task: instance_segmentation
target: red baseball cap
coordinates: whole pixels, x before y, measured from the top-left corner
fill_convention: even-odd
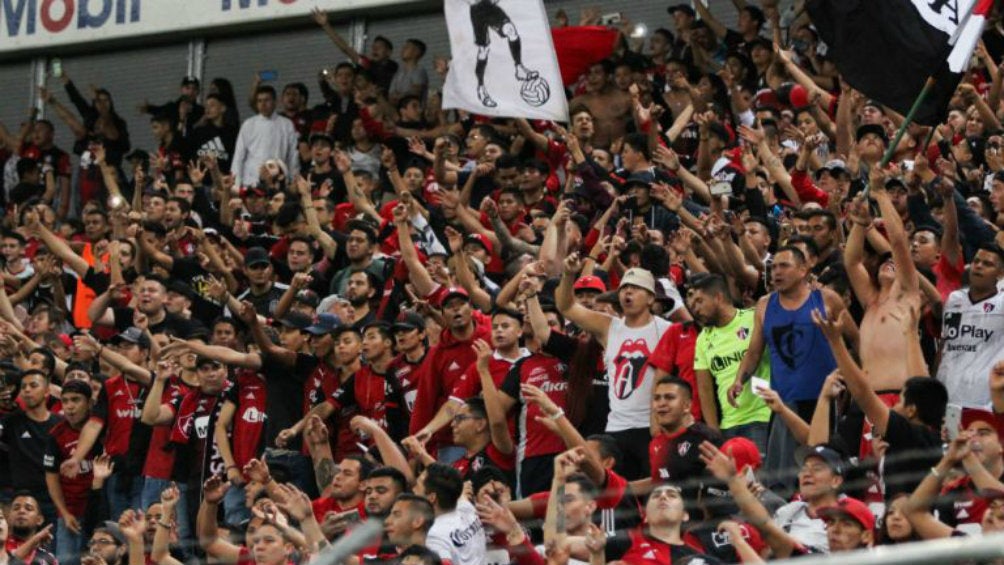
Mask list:
[[[875,518],[871,511],[866,504],[856,498],[848,497],[844,497],[839,500],[837,504],[818,509],[817,513],[823,520],[828,522],[839,517],[846,517],[858,522],[866,531],[873,531],[875,527]]]
[[[489,255],[493,255],[493,246],[491,241],[488,237],[483,234],[479,233],[470,234],[465,237],[465,242],[475,243],[481,245],[486,250]]]
[[[604,282],[599,277],[592,275],[586,275],[588,276],[583,276],[576,280],[573,286],[573,291],[577,292],[581,290],[590,290],[602,293],[607,291],[607,288]]]
[[[755,471],[762,465],[762,456],[756,444],[747,438],[743,437],[735,437],[723,443],[720,449],[723,453],[731,454],[735,462],[737,470],[741,471],[748,465]]]
[[[449,287],[442,292],[438,302],[441,309],[446,301],[455,296],[460,296],[468,300],[469,300],[469,293],[462,287]]]
[[[993,428],[1002,439],[1004,438],[1004,415],[995,413],[987,410],[973,409],[964,409],[962,412],[962,419],[961,424],[963,429],[968,429],[974,422],[984,422]]]

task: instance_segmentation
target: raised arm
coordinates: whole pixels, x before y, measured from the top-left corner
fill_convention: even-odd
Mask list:
[[[852,227],[848,237],[844,251],[844,265],[851,286],[859,302],[866,306],[874,301],[876,294],[876,289],[863,262],[865,241],[869,231],[873,230],[874,226],[867,203],[863,195],[858,197],[851,203],[848,214],[852,222]]]
[[[37,212],[33,211],[25,214],[25,227],[42,241],[48,250],[61,259],[65,265],[69,267],[82,279],[86,274],[90,266],[81,256],[76,253],[60,238],[42,224],[39,220]]]
[[[401,256],[407,268],[410,280],[414,286],[416,294],[421,298],[425,298],[434,292],[439,285],[434,281],[427,268],[420,260],[410,232],[411,226],[411,221],[408,215],[408,209],[404,204],[399,204],[393,208],[393,218],[398,236]]]
[[[800,544],[773,521],[768,511],[750,490],[743,475],[738,473],[731,454],[725,454],[710,442],[704,441],[700,446],[700,457],[714,477],[727,483],[734,502],[748,522],[759,530],[763,535],[764,539],[772,549],[776,558],[788,557]]]
[[[820,328],[827,340],[837,362],[837,366],[849,392],[871,423],[878,434],[884,435],[889,421],[890,409],[881,400],[867,381],[867,376],[851,355],[844,343],[837,321],[830,318],[826,318],[818,311],[812,311],[813,322]]]
[[[506,414],[513,404],[512,400],[498,390],[489,370],[489,363],[492,353],[491,347],[484,340],[475,340],[473,347],[477,355],[477,369],[482,388],[482,394],[484,398],[492,444],[501,452],[505,454],[512,454],[515,449],[513,439],[510,435]]]
[[[870,194],[877,202],[883,219],[896,267],[896,277],[904,291],[914,292],[919,289],[918,273],[910,252],[910,243],[901,218],[884,187],[888,174],[877,167],[873,167],[870,172]]]
[[[581,261],[578,252],[573,252],[564,260],[564,266],[560,282],[555,291],[555,301],[559,310],[565,318],[592,334],[601,343],[606,343],[608,331],[612,320],[608,315],[588,309],[576,302],[573,295],[572,287],[575,279],[581,270]]]
[[[380,454],[381,459],[385,465],[396,468],[404,474],[409,483],[413,483],[415,479],[412,469],[404,455],[398,447],[396,443],[380,425],[371,419],[360,415],[352,417],[350,424],[351,429],[355,431],[362,431],[372,438]]]

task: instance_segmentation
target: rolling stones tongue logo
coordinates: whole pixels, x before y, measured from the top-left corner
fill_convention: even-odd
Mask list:
[[[623,400],[628,398],[641,386],[650,353],[645,340],[625,340],[613,361],[614,365],[614,373],[612,377],[611,387],[617,398]]]

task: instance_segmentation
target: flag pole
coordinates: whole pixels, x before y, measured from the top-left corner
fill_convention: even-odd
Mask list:
[[[895,151],[898,146],[908,127],[911,124],[916,113],[929,94],[936,82],[934,76],[929,76],[926,81],[922,89],[918,95],[897,131],[893,139],[890,143],[880,163],[882,168],[888,165],[894,155]]]
[[[907,128],[912,122],[915,114],[934,86],[936,81],[933,75],[927,78],[921,91],[913,103],[902,124],[898,129],[894,138],[890,143],[880,163],[881,168],[885,168],[891,160],[900,141],[905,133]],[[956,44],[962,31],[972,16],[980,0],[973,0],[962,19],[958,24],[949,42],[953,46]]]

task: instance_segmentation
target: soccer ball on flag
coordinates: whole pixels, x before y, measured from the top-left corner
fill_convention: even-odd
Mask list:
[[[537,107],[541,106],[549,100],[550,96],[550,90],[548,82],[540,76],[523,81],[520,91],[521,96],[526,103],[532,106]]]

